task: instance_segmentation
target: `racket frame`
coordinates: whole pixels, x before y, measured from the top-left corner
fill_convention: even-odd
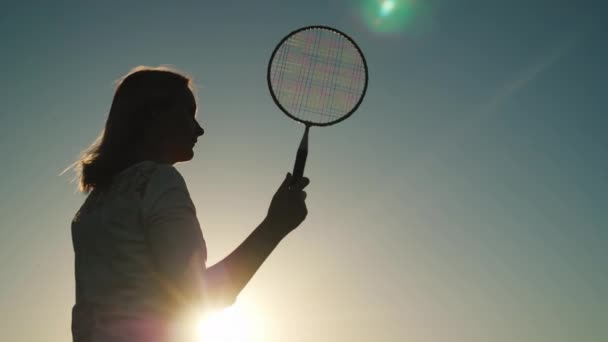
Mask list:
[[[267,83],[272,99],[282,112],[292,119],[305,125],[305,131],[302,137],[297,153],[292,175],[293,175],[290,186],[294,184],[303,177],[304,170],[308,153],[308,135],[310,126],[329,126],[342,121],[351,116],[359,107],[366,93],[368,84],[368,67],[364,55],[359,47],[352,38],[343,32],[332,27],[320,25],[311,25],[294,30],[288,34],[277,44],[270,57],[267,69]],[[277,52],[286,40],[304,30],[321,29],[332,31],[344,37],[354,46],[362,60],[365,74],[363,89],[358,101],[348,113],[333,121],[322,123],[317,123],[301,119],[289,113],[289,111],[281,105],[272,87],[271,76],[272,63]]]

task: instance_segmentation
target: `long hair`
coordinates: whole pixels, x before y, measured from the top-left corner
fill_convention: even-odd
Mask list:
[[[191,78],[165,67],[154,67],[138,66],[117,81],[117,85],[110,110],[104,128],[91,146],[82,152],[78,160],[64,170],[61,174],[72,168],[76,170],[76,178],[79,182],[78,189],[84,193],[88,193],[94,189],[110,184],[115,175],[133,163],[136,144],[143,138],[145,127],[157,117],[168,111],[182,101],[180,96],[186,89],[195,94],[194,85]]]

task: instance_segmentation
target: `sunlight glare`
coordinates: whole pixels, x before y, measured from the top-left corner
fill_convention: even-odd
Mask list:
[[[259,333],[260,329],[259,322],[255,321],[253,315],[243,307],[238,305],[235,305],[209,315],[201,319],[198,326],[198,331],[199,341],[204,342],[261,342],[262,339]]]

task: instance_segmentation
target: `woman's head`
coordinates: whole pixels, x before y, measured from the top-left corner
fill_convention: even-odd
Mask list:
[[[85,192],[110,183],[114,175],[137,161],[150,160],[171,164],[192,159],[193,155],[193,147],[196,141],[204,132],[195,118],[196,106],[192,80],[186,76],[166,68],[137,67],[119,80],[104,130],[90,148],[86,150],[75,164],[80,181],[80,190]]]

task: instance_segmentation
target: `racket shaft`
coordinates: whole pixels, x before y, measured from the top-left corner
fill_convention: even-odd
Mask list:
[[[293,184],[300,180],[303,176],[308,153],[308,136],[309,126],[307,126],[303,136],[298,149],[297,153],[294,167],[293,172],[293,176],[291,184]]]

